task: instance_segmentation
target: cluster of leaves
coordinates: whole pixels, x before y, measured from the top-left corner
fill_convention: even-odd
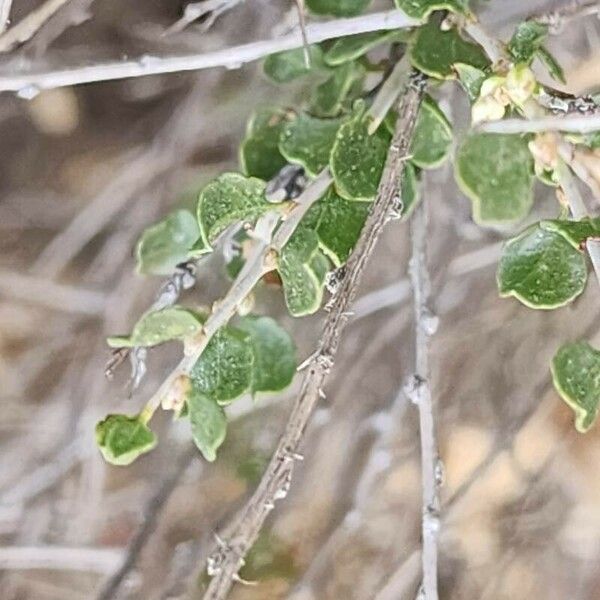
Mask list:
[[[143,233],[136,250],[139,273],[166,276],[182,261],[197,260],[215,250],[224,231],[233,232],[234,252],[228,252],[228,272],[235,277],[243,266],[253,224],[268,212],[284,217],[295,205],[290,195],[266,193],[288,168],[302,173],[309,181],[328,169],[334,182],[308,210],[274,262],[287,308],[294,318],[314,313],[321,307],[327,273],[345,263],[356,244],[378,188],[397,116],[393,111],[374,119],[371,109],[374,95],[401,52],[414,67],[438,82],[459,81],[471,102],[474,122],[523,113],[541,90],[529,66],[539,58],[554,78],[563,79],[562,70],[543,46],[548,29],[533,20],[521,24],[506,47],[507,61],[492,65],[481,47],[462,36],[460,19],[471,18],[467,0],[394,0],[399,8],[423,23],[412,30],[376,32],[354,35],[308,48],[309,63],[302,48],[270,55],[264,62],[264,74],[277,85],[305,77],[312,93],[302,108],[261,107],[251,116],[239,152],[241,173],[223,173],[200,192],[195,215],[180,208]],[[279,391],[290,383],[295,370],[295,350],[290,336],[269,317],[241,316],[215,334],[189,374],[176,384],[173,397],[162,405],[190,420],[193,439],[207,460],[213,460],[226,434],[225,406],[243,395]],[[487,134],[474,130],[463,137],[453,158],[456,182],[472,202],[474,220],[484,226],[511,225],[525,218],[533,205],[535,177],[548,186],[560,185],[556,160],[539,151],[540,139],[531,136]],[[513,296],[530,307],[548,309],[565,305],[583,292],[588,274],[584,253],[586,241],[600,235],[600,221],[592,219],[577,222],[557,218],[532,225],[506,244],[497,275],[501,296]],[[419,201],[420,171],[439,167],[451,154],[454,133],[447,117],[430,95],[422,103],[401,186],[399,217],[406,219]],[[598,411],[600,355],[584,343],[563,346],[553,362],[552,371],[557,389],[577,414],[577,427],[583,431],[591,425]],[[186,344],[204,334],[205,313],[177,306],[144,314],[130,335],[108,338],[113,347],[147,347],[178,339]],[[112,415],[97,425],[97,440],[103,455],[114,464],[126,464],[153,448],[157,440],[147,424],[151,415],[144,409],[138,416]],[[370,0],[306,0],[307,8],[317,15],[352,16],[364,11]],[[442,11],[456,13],[460,18],[448,20]]]
[[[169,401],[168,408],[174,409],[178,418],[189,417],[193,440],[207,460],[212,461],[216,456],[216,451],[225,439],[227,422],[224,407],[246,394],[254,395],[279,392],[289,385],[296,371],[296,360],[294,343],[289,334],[270,317],[247,315],[238,318],[234,326],[228,325],[222,328],[211,338],[205,350],[192,368],[189,377],[182,377],[177,383],[175,394]],[[114,347],[150,347],[174,340],[184,341],[202,333],[202,328],[206,318],[206,313],[177,306],[146,313],[138,322],[130,336],[110,337],[107,342]],[[138,456],[151,450],[156,444],[156,437],[147,425],[149,416],[143,410],[138,416],[110,415],[96,426],[96,435],[98,444],[106,460],[117,465],[129,464]]]

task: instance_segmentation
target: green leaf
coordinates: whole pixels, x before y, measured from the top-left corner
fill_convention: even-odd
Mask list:
[[[400,218],[404,221],[408,219],[421,199],[420,188],[420,179],[418,170],[411,162],[407,162],[404,167],[401,185],[401,195],[402,207],[400,213]]]
[[[187,403],[192,431],[192,435],[194,442],[206,460],[212,463],[216,458],[216,451],[222,444],[226,436],[227,421],[225,413],[223,409],[215,400],[208,397],[202,393],[198,387],[192,384],[192,389],[187,399]]]
[[[349,62],[339,67],[334,69],[331,77],[316,88],[314,96],[311,103],[311,112],[320,117],[334,117],[340,114],[343,110],[345,105],[352,99],[355,94],[353,91],[360,89],[365,76],[366,71],[363,65],[357,62]]]
[[[372,0],[306,0],[306,6],[313,13],[321,15],[331,15],[341,17],[355,16],[363,12]]]
[[[396,5],[408,15],[417,19],[423,19],[430,15],[433,11],[444,10],[466,14],[469,8],[469,0],[395,0]]]
[[[445,115],[434,100],[429,95],[425,96],[421,105],[410,150],[411,162],[424,169],[431,169],[440,166],[448,156],[452,145],[452,127]]]
[[[479,98],[482,84],[487,79],[488,75],[482,70],[471,65],[462,63],[455,63],[454,68],[460,82],[467,93],[470,101],[473,102]]]
[[[530,64],[536,53],[540,50],[548,32],[548,26],[540,23],[534,20],[529,20],[523,22],[518,25],[507,47],[509,54],[516,63],[523,63]]]
[[[321,119],[304,114],[300,114],[297,119],[286,125],[281,137],[279,149],[289,162],[302,165],[309,176],[315,177],[328,165],[332,148],[335,141],[337,132],[344,119]]]
[[[369,201],[375,197],[384,167],[390,141],[390,137],[386,129],[381,127],[371,136],[368,132],[369,118],[362,110],[357,110],[354,115],[339,128],[331,154],[330,167],[338,194],[346,199],[364,201]]]
[[[533,202],[533,160],[528,148],[527,140],[517,135],[478,133],[467,136],[458,151],[455,166],[455,177],[463,192],[473,201],[473,218],[477,223],[488,224],[518,221],[527,215]]]
[[[594,423],[598,414],[600,399],[600,353],[585,341],[579,341],[563,345],[554,356],[551,367],[554,386],[562,398],[575,413],[575,427],[579,432],[586,433]]]
[[[287,308],[292,316],[298,317],[314,313],[318,310],[321,304],[323,295],[323,284],[311,263],[312,259],[317,255],[319,248],[319,240],[316,232],[305,226],[299,226],[280,253],[278,264],[278,270],[282,280],[284,295]]]
[[[440,79],[452,79],[456,78],[455,66],[457,63],[466,64],[481,70],[488,66],[489,61],[482,49],[477,45],[464,40],[455,28],[443,32],[433,21],[417,30],[410,48],[410,55],[413,66],[429,76]]]
[[[310,67],[307,67],[305,61],[304,48],[298,48],[269,55],[264,61],[263,68],[266,75],[272,80],[277,83],[286,83],[316,70],[322,69],[324,65],[323,58],[323,53],[321,49],[318,45],[313,45],[309,47],[310,59]]]
[[[156,446],[157,442],[156,436],[144,423],[140,421],[138,416],[130,416],[119,414],[110,414],[102,421],[98,422],[95,429],[96,442],[105,460],[111,464],[119,466],[129,465],[139,456],[148,452]]]
[[[205,316],[194,311],[178,306],[173,306],[162,309],[148,312],[141,317],[134,327],[132,334],[128,336],[114,336],[107,338],[107,342],[110,347],[116,348],[139,347],[151,347],[168,341],[182,339],[192,335],[200,330],[205,320]]]
[[[349,201],[339,196],[331,187],[326,193],[311,209],[316,218],[311,226],[316,232],[318,236],[320,247],[333,262],[338,267],[346,262],[360,235],[361,231],[370,209],[370,203]]]
[[[252,393],[261,392],[278,392],[284,389],[291,383],[297,368],[295,345],[289,334],[273,319],[269,317],[249,315],[241,318],[237,324],[237,328],[248,334],[254,357],[252,384],[251,389]]]
[[[265,180],[271,180],[287,162],[279,151],[279,139],[289,116],[285,110],[274,108],[261,108],[255,112],[248,123],[246,136],[240,147],[240,164],[245,175],[256,177]]]
[[[197,206],[197,216],[203,241],[209,246],[228,226],[241,221],[253,220],[273,209],[273,205],[265,199],[265,182],[259,179],[245,177],[237,173],[225,173],[206,186],[200,194]]]
[[[545,230],[557,233],[563,236],[575,249],[583,249],[585,242],[590,238],[600,238],[600,218],[593,219],[588,217],[578,221],[562,220],[548,220],[540,222],[540,226]]]
[[[200,234],[196,220],[188,210],[176,210],[161,221],[146,229],[138,241],[136,248],[137,269],[140,274],[149,275],[168,275],[172,274],[176,266],[188,258],[190,248],[194,245]]]
[[[542,46],[537,50],[536,55],[544,65],[548,71],[551,77],[561,83],[566,84],[566,79],[562,67],[555,58],[545,47]]]
[[[583,291],[587,278],[587,269],[583,253],[575,248],[563,235],[546,229],[537,224],[528,228],[516,237],[508,241],[504,247],[497,275],[498,286],[501,296],[513,296],[529,307],[539,309],[553,309],[569,303]]]
[[[231,327],[222,327],[212,338],[204,351],[192,369],[190,376],[196,392],[222,405],[228,404],[250,390],[252,381],[254,357],[248,337],[245,333]]]
[[[380,44],[395,41],[407,41],[407,34],[405,30],[391,31],[381,31],[371,32],[342,37],[335,40],[324,56],[325,62],[331,66],[336,66],[359,58]]]

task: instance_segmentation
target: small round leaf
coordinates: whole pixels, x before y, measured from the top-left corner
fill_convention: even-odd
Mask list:
[[[192,247],[200,234],[197,221],[188,210],[177,210],[170,214],[165,219],[146,229],[138,241],[136,248],[137,269],[140,274],[149,275],[170,275],[178,264],[186,260]]]
[[[456,180],[463,192],[473,201],[473,217],[476,222],[483,225],[519,221],[527,215],[533,202],[533,161],[526,139],[521,136],[483,133],[476,133],[468,136],[461,145],[456,156],[455,171]]]
[[[283,130],[279,146],[281,152],[288,161],[303,166],[310,177],[315,177],[328,165],[332,148],[335,141],[337,132],[342,123],[342,119],[320,119],[302,113],[293,121],[287,124]]]
[[[123,466],[131,464],[137,457],[150,451],[157,445],[156,435],[136,416],[130,416],[118,414],[107,415],[104,420],[97,423],[95,431],[96,441],[101,452],[106,461],[114,465]]]
[[[295,374],[297,365],[294,342],[289,334],[271,317],[248,315],[240,319],[236,325],[238,329],[248,334],[254,356],[252,384],[252,392],[278,392],[286,388],[291,382]]]
[[[216,458],[216,452],[226,438],[227,419],[223,408],[213,399],[208,397],[201,392],[198,387],[192,384],[192,390],[188,396],[186,405],[188,410],[194,442],[206,460],[212,463]]]
[[[254,355],[247,334],[230,327],[222,327],[212,338],[190,373],[194,389],[200,394],[222,405],[228,404],[250,390],[252,381]]]
[[[575,413],[575,426],[578,431],[584,433],[593,425],[597,417],[600,403],[600,352],[596,350],[585,341],[579,341],[563,345],[554,356],[551,367],[554,386],[562,398]]]
[[[583,291],[587,280],[587,268],[583,254],[561,235],[544,229],[537,223],[506,243],[500,262],[497,277],[499,291],[502,296],[513,296],[529,307],[539,309],[553,309],[569,303]]]

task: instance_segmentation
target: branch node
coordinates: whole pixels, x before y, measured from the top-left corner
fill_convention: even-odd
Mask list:
[[[415,373],[408,377],[403,387],[403,390],[406,396],[414,405],[419,406],[423,401],[425,394],[428,394],[428,389],[427,380],[418,374]]]

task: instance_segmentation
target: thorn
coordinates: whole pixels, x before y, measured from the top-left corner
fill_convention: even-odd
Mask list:
[[[253,581],[247,580],[241,577],[238,573],[234,573],[232,576],[232,580],[243,585],[248,586],[254,586],[258,585],[258,581]]]

